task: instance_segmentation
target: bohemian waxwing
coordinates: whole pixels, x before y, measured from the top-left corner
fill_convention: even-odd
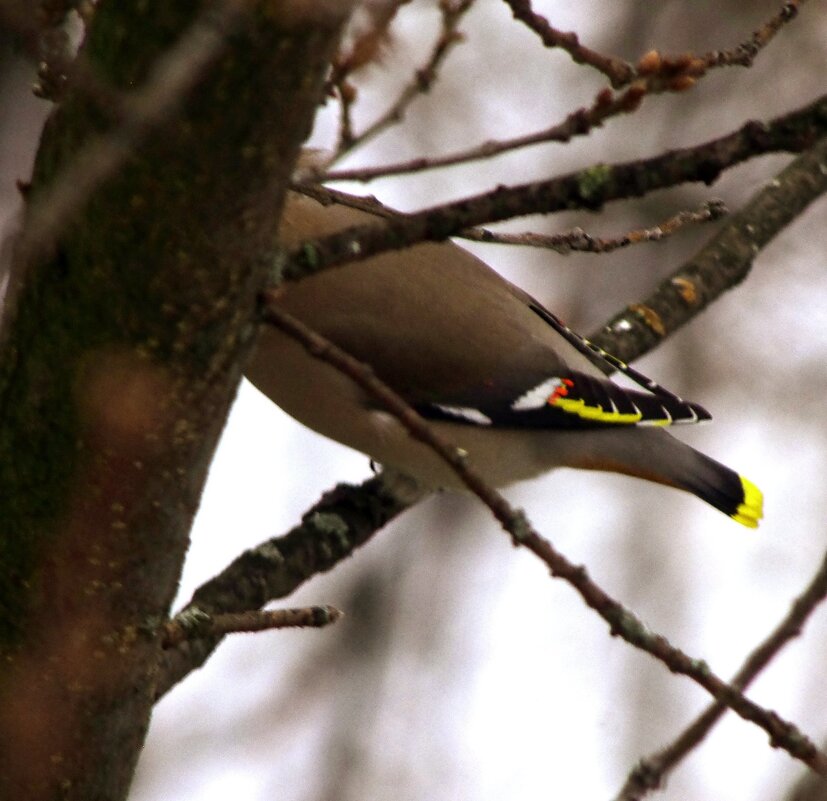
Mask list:
[[[561,466],[623,473],[689,491],[747,527],[756,527],[762,515],[762,494],[750,481],[666,433],[664,425],[710,419],[703,407],[686,402],[622,364],[612,362],[642,387],[635,391],[615,385],[595,364],[602,357],[538,303],[471,254],[452,243],[427,243],[327,270],[280,288],[277,301],[284,309],[375,370],[376,374],[401,395],[449,441],[468,453],[468,463],[497,488]],[[246,374],[253,384],[290,415],[313,430],[367,454],[375,461],[414,478],[421,487],[461,489],[462,485],[452,470],[428,447],[413,439],[400,424],[342,372],[310,355],[303,346],[273,327],[264,326]],[[347,227],[376,219],[369,214],[340,205],[324,205],[303,195],[289,193],[281,225],[281,242],[288,248]]]

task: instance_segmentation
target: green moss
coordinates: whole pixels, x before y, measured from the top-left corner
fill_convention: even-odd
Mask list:
[[[605,186],[611,175],[611,168],[603,164],[599,164],[579,172],[577,177],[579,193],[584,200],[592,200],[603,193]]]
[[[313,270],[315,270],[319,262],[317,250],[313,244],[309,242],[305,242],[302,247],[302,255],[304,263]]]

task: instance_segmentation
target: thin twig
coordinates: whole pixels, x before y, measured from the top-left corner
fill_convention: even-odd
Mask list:
[[[505,0],[512,12],[514,18],[523,23],[538,35],[544,45],[549,48],[560,48],[566,51],[575,63],[588,65],[596,69],[609,78],[612,86],[616,88],[629,83],[635,75],[635,67],[621,59],[604,55],[581,44],[576,33],[560,31],[552,26],[545,17],[533,11],[530,0]]]
[[[550,26],[546,19],[534,13],[526,0],[506,0],[518,18],[525,22],[531,19],[530,27],[538,32],[549,45],[563,47],[580,63],[588,63],[606,74],[616,90],[628,85],[624,91],[601,90],[591,105],[572,112],[561,122],[532,133],[503,140],[490,140],[469,148],[430,158],[422,157],[370,168],[324,171],[319,168],[311,178],[316,181],[370,181],[378,178],[439,168],[492,157],[524,147],[551,142],[566,143],[576,136],[584,136],[612,117],[636,111],[647,95],[687,90],[710,69],[723,66],[749,66],[784,24],[796,17],[799,8],[806,0],[785,3],[781,10],[746,41],[729,50],[711,52],[698,56],[688,53],[670,57],[653,50],[645,54],[634,68],[621,60],[604,56],[580,45],[575,33],[562,33]]]
[[[661,787],[667,774],[693,749],[701,742],[726,711],[725,705],[717,702],[710,706],[669,745],[656,753],[641,759],[629,775],[625,784],[616,797],[616,801],[640,801],[649,791]],[[827,596],[827,554],[821,565],[804,591],[794,601],[787,615],[753,652],[749,655],[740,669],[730,681],[730,685],[740,690],[746,689],[758,675],[782,649],[786,645],[801,634],[805,622]]]
[[[701,57],[710,68],[724,66],[737,66],[750,67],[753,63],[756,56],[763,48],[767,46],[784,25],[794,19],[807,0],[789,0],[783,3],[779,11],[763,25],[755,31],[746,41],[731,49],[720,51],[712,51]]]
[[[497,232],[481,227],[465,229],[457,234],[457,238],[487,243],[527,246],[549,249],[564,255],[574,252],[605,253],[631,245],[662,240],[674,234],[686,225],[715,221],[729,213],[722,200],[714,199],[704,203],[695,211],[682,211],[654,227],[632,230],[617,238],[595,238],[579,227],[560,234],[544,234],[529,232],[516,234]],[[403,213],[382,203],[374,196],[357,196],[317,184],[297,184],[291,189],[312,198],[324,205],[334,203],[366,212],[380,218],[404,217]]]
[[[494,232],[484,228],[467,229],[458,234],[459,238],[480,242],[534,247],[549,249],[564,255],[574,252],[605,253],[640,243],[661,241],[671,236],[687,225],[714,221],[719,219],[727,213],[723,201],[714,200],[703,203],[696,211],[682,211],[654,227],[632,230],[619,237],[613,238],[593,237],[579,227],[561,234],[542,234],[534,232],[514,233]]]
[[[373,195],[355,195],[315,183],[305,183],[302,179],[302,182],[291,184],[290,189],[313,199],[325,206],[333,204],[342,205],[369,213],[379,218],[389,219],[396,217],[404,217],[404,213],[381,202]]]
[[[485,504],[510,536],[514,545],[527,548],[545,563],[554,577],[561,578],[574,587],[586,604],[608,623],[611,633],[660,660],[672,672],[687,676],[744,719],[755,723],[769,735],[772,744],[783,749],[821,774],[827,775],[827,757],[796,727],[772,711],[761,707],[716,676],[703,661],[693,659],[672,645],[662,636],[649,631],[641,621],[592,581],[584,567],[571,563],[535,530],[523,511],[513,507],[474,470],[467,463],[465,453],[445,440],[395,392],[377,377],[369,366],[357,360],[280,308],[276,290],[268,290],[263,293],[262,319],[305,345],[311,355],[332,365],[354,380],[363,390],[380,403],[402,424],[411,436],[427,445],[451,467],[469,490]]]
[[[415,72],[413,79],[404,87],[394,102],[360,133],[354,134],[350,111],[356,94],[342,80],[337,85],[340,101],[340,129],[334,155],[329,164],[336,162],[355,149],[365,144],[393,125],[402,121],[409,106],[419,96],[428,92],[437,78],[440,68],[452,48],[463,40],[457,29],[464,15],[476,0],[460,0],[456,2],[440,0],[441,32],[434,44],[427,62]]]
[[[211,615],[195,607],[167,622],[162,626],[161,645],[166,649],[177,646],[186,641],[197,639],[220,637],[233,633],[251,633],[293,627],[309,627],[320,628],[338,621],[344,614],[338,609],[330,605],[276,610],[256,610],[239,613],[230,613]]]

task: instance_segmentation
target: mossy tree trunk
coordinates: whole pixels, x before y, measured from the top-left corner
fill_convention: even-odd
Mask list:
[[[169,611],[208,466],[236,388],[255,327],[255,300],[275,253],[274,234],[287,177],[320,97],[325,70],[349,1],[302,3],[292,0],[237,1],[238,22],[171,119],[144,137],[133,155],[86,201],[45,257],[32,260],[31,247],[17,249],[15,307],[5,315],[0,372],[0,799],[120,799],[125,797],[150,714],[159,649],[154,627]],[[190,0],[104,0],[96,13],[83,53],[111,86],[130,92],[151,77],[160,56],[183,37],[201,8]],[[88,93],[75,88],[52,114],[42,139],[27,205],[42,208],[81,148],[123,124]]]

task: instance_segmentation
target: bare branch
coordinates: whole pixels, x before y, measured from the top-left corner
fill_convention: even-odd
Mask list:
[[[654,754],[643,758],[629,775],[624,786],[616,797],[616,801],[637,801],[645,796],[651,790],[661,787],[668,773],[701,742],[726,711],[724,704],[716,703],[709,707],[668,746]],[[770,634],[747,658],[741,668],[729,683],[740,690],[746,689],[757,676],[788,643],[800,635],[806,621],[827,596],[827,554],[821,565],[804,591],[794,601],[789,612]]]
[[[452,48],[463,40],[457,29],[464,15],[476,0],[440,0],[441,31],[433,46],[427,62],[416,71],[413,78],[387,110],[359,134],[354,134],[351,116],[351,108],[356,96],[355,91],[346,81],[346,75],[339,77],[335,83],[340,100],[340,130],[334,156],[329,163],[337,161],[356,148],[365,144],[393,125],[402,121],[409,106],[417,97],[428,92],[437,78],[440,68]]]
[[[312,198],[316,200],[323,205],[338,204],[370,213],[380,218],[405,217],[404,213],[397,210],[381,202],[374,195],[355,195],[315,183],[294,183],[289,187],[294,191]]]
[[[712,200],[703,204],[695,211],[684,210],[653,227],[632,230],[618,238],[595,238],[579,227],[561,234],[544,234],[529,232],[512,234],[492,231],[482,228],[467,229],[458,234],[459,238],[480,242],[534,247],[549,249],[565,256],[573,252],[607,253],[636,244],[661,241],[673,235],[687,225],[716,221],[727,213],[725,205],[719,200]]]
[[[579,227],[560,234],[543,234],[532,232],[515,234],[495,232],[485,228],[469,228],[458,233],[457,238],[488,243],[535,247],[549,249],[564,255],[574,252],[604,253],[639,243],[660,241],[671,236],[687,225],[715,221],[726,215],[728,211],[722,200],[714,199],[704,203],[695,211],[682,211],[654,227],[632,230],[617,238],[595,238]],[[404,218],[405,214],[384,204],[373,196],[357,196],[317,184],[300,184],[290,187],[295,191],[313,198],[324,205],[335,203],[363,211],[384,219]]]
[[[410,506],[415,497],[403,499],[387,491],[382,477],[374,477],[357,486],[341,484],[328,492],[303,517],[301,523],[283,536],[270,539],[238,556],[226,569],[197,589],[191,600],[172,620],[177,621],[194,609],[210,614],[234,613],[257,609],[271,601],[288,596],[309,578],[330,570],[365,544],[384,526]],[[164,652],[155,693],[159,698],[192,671],[204,663],[221,641],[221,635],[185,642]]]
[[[565,49],[575,62],[591,66],[608,77],[613,88],[619,88],[630,83],[642,75],[641,64],[646,64],[645,59],[635,67],[626,61],[599,53],[581,45],[576,34],[572,32],[562,32],[552,26],[545,17],[533,11],[531,0],[505,0],[515,18],[522,22],[537,34],[546,47]],[[796,17],[800,8],[808,0],[790,0],[785,2],[777,13],[751,35],[749,39],[730,50],[712,51],[698,58],[689,54],[679,58],[699,60],[708,68],[727,66],[751,66],[757,54],[766,47],[782,27]],[[676,61],[676,57],[664,57],[663,61]],[[659,61],[663,58],[658,54]]]
[[[430,158],[422,157],[375,167],[328,171],[316,170],[310,177],[313,181],[325,182],[345,180],[367,182],[377,178],[423,171],[492,157],[524,147],[551,142],[565,143],[576,137],[586,135],[609,119],[619,115],[636,111],[647,95],[688,90],[711,68],[730,65],[749,66],[785,23],[793,19],[806,0],[785,3],[781,10],[745,42],[730,50],[710,52],[700,56],[687,53],[676,56],[664,55],[656,51],[647,52],[633,69],[626,61],[602,55],[582,46],[575,33],[563,33],[552,27],[544,17],[533,12],[529,0],[505,0],[512,9],[514,16],[527,24],[540,35],[547,46],[562,47],[571,53],[576,62],[590,64],[608,76],[614,89],[628,88],[615,94],[607,88],[600,91],[591,105],[572,112],[561,122],[539,131],[503,140],[491,140],[470,148]]]
[[[530,0],[505,0],[512,12],[514,18],[522,22],[539,36],[545,47],[552,48],[560,48],[566,51],[575,63],[589,65],[608,77],[612,86],[616,88],[629,83],[635,76],[634,67],[624,60],[601,54],[581,44],[575,32],[562,32],[552,26],[545,17],[533,11]]]
[[[731,216],[713,239],[672,275],[663,281],[649,297],[622,310],[604,326],[589,337],[595,344],[608,350],[624,361],[630,361],[653,348],[667,336],[690,320],[726,291],[736,285],[746,277],[758,253],[782,230],[811,203],[827,191],[827,136],[798,157],[775,178],[759,190],[739,212]]]
[[[793,724],[748,699],[739,691],[716,676],[705,662],[692,658],[673,646],[662,636],[649,631],[639,619],[590,579],[585,568],[570,562],[533,528],[523,511],[515,508],[467,464],[464,452],[446,441],[394,391],[377,377],[369,366],[357,360],[280,308],[275,294],[271,290],[264,293],[263,319],[303,344],[311,355],[333,365],[352,379],[402,423],[413,438],[426,444],[452,468],[468,489],[484,503],[511,538],[514,545],[524,547],[536,555],[549,569],[552,576],[566,581],[578,592],[588,607],[597,612],[609,625],[611,633],[660,660],[671,672],[687,676],[744,719],[755,723],[769,735],[773,746],[782,748],[820,774],[827,775],[827,757]]]
[[[591,106],[578,109],[567,116],[563,121],[545,129],[529,134],[504,140],[490,140],[476,146],[444,155],[428,158],[423,157],[375,167],[324,171],[319,170],[309,176],[311,180],[322,182],[341,181],[356,181],[367,182],[378,178],[444,167],[492,157],[506,152],[536,144],[551,142],[565,143],[577,136],[585,135],[608,119],[622,113],[630,113],[636,110],[648,91],[646,83],[640,82],[617,95],[606,88],[599,93]]]
[[[233,633],[252,633],[292,627],[305,627],[322,628],[337,621],[344,615],[340,610],[332,606],[314,606],[310,607],[273,610],[253,610],[240,613],[211,615],[196,608],[193,608],[162,625],[161,646],[166,649],[173,647],[194,639],[221,637]]]
[[[653,191],[688,182],[713,183],[721,172],[756,156],[772,152],[797,152],[811,146],[827,132],[827,98],[826,94],[801,109],[765,123],[748,122],[735,132],[693,147],[674,150],[652,158],[610,165],[601,164],[549,180],[509,187],[499,187],[492,191],[375,224],[355,226],[313,241],[290,254],[283,273],[285,279],[294,280],[325,268],[370,257],[389,250],[400,249],[424,240],[441,241],[469,227],[532,213],[547,213],[578,208],[594,210],[613,200],[643,196]]]

